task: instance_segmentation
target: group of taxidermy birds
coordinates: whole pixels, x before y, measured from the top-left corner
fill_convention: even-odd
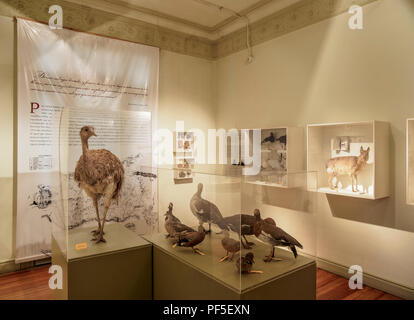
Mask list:
[[[297,253],[296,247],[303,248],[303,246],[293,237],[280,228],[276,226],[275,221],[271,218],[262,219],[259,210],[255,209],[253,215],[242,214],[238,214],[228,217],[223,217],[217,206],[211,202],[202,198],[203,184],[199,182],[197,191],[192,197],[190,201],[190,209],[199,222],[199,226],[197,230],[182,223],[173,213],[173,203],[169,204],[168,210],[165,215],[165,228],[167,232],[167,237],[172,238],[174,242],[173,247],[179,246],[191,248],[196,253],[202,255],[206,255],[199,249],[195,247],[205,240],[206,233],[211,233],[211,224],[218,226],[222,231],[223,237],[221,242],[226,254],[220,261],[232,261],[235,255],[241,251],[240,242],[245,249],[250,249],[254,243],[248,242],[246,236],[253,235],[261,242],[271,246],[271,251],[269,255],[265,257],[264,261],[269,262],[280,259],[275,258],[275,247],[288,247],[292,252],[296,259]],[[260,271],[254,271],[252,268],[254,261],[254,256],[253,252],[248,252],[245,256],[241,256],[237,259],[236,264],[238,271],[244,273],[263,273]],[[230,230],[238,234],[240,241],[230,238]],[[206,231],[203,226],[204,222],[209,225],[209,229]]]
[[[254,210],[254,215],[239,214],[224,218],[216,205],[202,198],[203,184],[199,183],[197,192],[191,197],[190,206],[191,210],[200,222],[197,230],[185,225],[172,214],[173,206],[171,202],[165,217],[165,228],[168,232],[168,236],[174,239],[174,247],[178,246],[192,248],[194,252],[204,256],[204,252],[195,247],[205,239],[206,233],[211,233],[211,224],[215,224],[221,229],[224,236],[221,242],[226,254],[220,261],[232,261],[236,253],[240,252],[240,242],[245,249],[250,249],[253,244],[247,241],[246,235],[253,235],[260,241],[271,246],[271,252],[263,261],[279,260],[274,257],[275,247],[288,247],[297,258],[296,247],[303,248],[297,240],[277,226],[272,218],[262,219],[258,209]],[[88,142],[91,137],[97,136],[93,127],[85,126],[80,129],[80,136],[82,144],[82,154],[77,163],[74,175],[74,179],[92,200],[95,208],[98,224],[98,229],[92,232],[97,243],[106,241],[103,236],[106,216],[112,201],[118,201],[124,178],[124,169],[122,163],[113,153],[104,149],[90,150]],[[250,252],[239,258],[236,263],[238,270],[243,273],[255,273],[252,269],[254,261],[254,254]],[[102,197],[104,201],[104,211],[102,219],[99,217],[98,202]],[[231,238],[229,230],[238,234],[240,241]],[[206,232],[203,227],[203,223],[208,223],[210,229]]]

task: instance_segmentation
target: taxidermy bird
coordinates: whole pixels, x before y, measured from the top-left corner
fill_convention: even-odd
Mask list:
[[[270,132],[270,136],[266,137],[262,142],[262,144],[266,144],[264,143],[269,142],[273,143],[277,141],[278,141],[282,144],[286,145],[287,139],[286,135],[281,136],[278,138],[276,138],[273,132]]]
[[[224,233],[224,237],[221,242],[223,247],[226,251],[226,255],[222,258],[221,258],[220,262],[222,262],[226,260],[232,261],[233,258],[236,253],[240,251],[240,241],[235,240],[231,238],[230,239],[229,231],[225,230]],[[231,253],[231,256],[228,254]]]
[[[192,228],[184,224],[182,224],[180,220],[172,214],[173,205],[174,204],[170,203],[168,209],[168,210],[165,214],[165,223],[164,225],[166,230],[168,234],[166,235],[167,239],[169,237],[176,237],[177,234],[184,232],[194,232],[196,231]]]
[[[270,132],[270,136],[266,137],[262,142],[263,145],[265,143],[268,142],[274,143],[276,139],[273,132]]]
[[[236,262],[236,265],[238,273],[248,273],[253,274],[251,273],[261,274],[264,272],[262,271],[256,271],[252,270],[253,264],[255,263],[254,259],[254,255],[252,252],[248,252],[245,256],[240,257]]]
[[[189,247],[193,249],[193,252],[202,255],[206,255],[199,249],[194,247],[199,244],[204,240],[205,236],[205,232],[204,228],[200,225],[198,228],[198,231],[191,232],[187,232],[185,231],[178,234],[176,236],[177,241],[174,243],[173,247],[179,246],[184,247]]]
[[[297,240],[280,228],[263,220],[256,222],[254,229],[254,233],[258,240],[262,242],[271,246],[271,251],[269,255],[265,257],[264,262],[270,262],[273,260],[281,260],[274,257],[275,246],[284,247],[289,247],[293,253],[296,260],[297,254],[296,247],[303,249],[303,247]]]
[[[119,158],[109,151],[104,149],[94,150],[89,150],[88,143],[89,138],[96,135],[93,127],[89,126],[83,126],[80,131],[80,136],[82,144],[82,154],[77,163],[74,175],[74,179],[85,192],[92,200],[95,208],[98,222],[98,229],[92,232],[94,236],[93,240],[97,243],[107,241],[103,238],[105,221],[108,210],[113,200],[118,200],[121,190],[124,178],[124,168]],[[98,201],[103,197],[104,199],[104,213],[101,221],[98,208]]]
[[[209,223],[209,229],[206,233],[211,233],[211,223],[216,224],[220,229],[225,230],[229,230],[223,218],[221,213],[216,205],[202,198],[201,195],[203,188],[203,184],[199,182],[197,192],[193,196],[190,201],[190,208],[192,212],[197,218],[201,227],[205,223]]]
[[[339,186],[333,186],[333,178],[339,175],[349,175],[351,178],[352,188],[352,192],[358,192],[358,175],[362,170],[365,166],[369,158],[370,146],[365,151],[361,145],[359,156],[346,156],[333,158],[328,161],[326,165],[327,172],[329,176],[329,187],[334,190]]]
[[[246,235],[254,235],[254,227],[255,223],[262,220],[259,209],[254,209],[254,215],[240,214],[224,218],[225,222],[231,230],[235,232],[239,235],[241,243],[245,249],[251,249],[250,245],[254,245],[254,243],[250,242],[246,239]],[[264,220],[271,224],[276,225],[275,221],[271,218],[267,218]],[[244,243],[243,241],[244,238]]]

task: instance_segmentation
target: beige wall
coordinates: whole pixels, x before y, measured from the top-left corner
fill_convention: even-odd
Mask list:
[[[347,26],[348,14],[344,14],[254,47],[255,62],[246,66],[246,52],[241,52],[222,59],[216,62],[217,82],[217,126],[227,128],[234,127],[238,128],[292,126],[304,126],[309,123],[379,120],[390,121],[391,128],[391,198],[377,201],[356,199],[318,194],[315,200],[316,212],[312,215],[317,222],[315,234],[316,252],[319,257],[346,266],[358,264],[369,274],[414,288],[414,257],[411,253],[414,246],[414,207],[405,205],[405,119],[414,116],[414,41],[414,2],[410,0],[380,0],[364,7],[364,31],[351,31]],[[309,219],[309,214],[295,210],[272,208],[273,212],[266,206],[267,213],[280,218],[283,225],[311,245],[310,235],[313,225],[300,222]]]
[[[385,200],[373,201],[321,195],[301,195],[308,203],[309,210],[296,209],[293,200],[284,202],[282,210],[278,209],[278,201],[272,201],[265,207],[266,215],[275,215],[280,223],[300,239],[305,238],[307,249],[322,258],[344,265],[360,264],[367,273],[414,288],[414,257],[411,253],[414,245],[414,208],[405,205],[405,118],[413,117],[414,49],[414,5],[412,0],[380,0],[364,7],[365,29],[361,31],[350,31],[347,27],[347,13],[254,47],[255,63],[245,65],[246,53],[241,52],[214,62],[162,51],[160,62],[159,126],[174,129],[176,120],[184,120],[187,126],[204,129],[218,127],[232,127],[243,128],[305,125],[311,123],[342,121],[377,120],[389,121],[391,125],[391,197]],[[13,24],[12,20],[0,18],[0,111],[0,140],[2,155],[0,166],[0,263],[13,258],[13,225],[12,200],[13,142]],[[275,190],[261,196],[273,199]],[[284,199],[292,199],[292,194],[286,193]]]
[[[211,61],[161,50],[160,57],[159,88],[159,115],[158,119],[159,127],[174,130],[176,120],[183,120],[187,129],[194,127],[204,130],[215,127],[215,121],[212,88],[213,88],[212,75],[213,70]],[[13,194],[13,99],[14,35],[14,23],[12,19],[0,16],[0,65],[0,149],[2,154],[0,165],[0,269],[1,272],[1,264],[14,259],[14,233],[12,200]]]
[[[12,211],[13,187],[13,111],[14,104],[13,99],[14,75],[14,64],[13,60],[14,48],[14,33],[13,22],[11,18],[0,17],[0,102],[0,148],[1,152],[0,169],[0,264],[5,261],[13,258],[13,215]]]

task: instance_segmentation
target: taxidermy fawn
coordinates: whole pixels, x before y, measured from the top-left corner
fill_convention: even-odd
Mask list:
[[[363,169],[369,158],[370,146],[365,151],[361,145],[360,156],[346,156],[333,158],[328,161],[326,165],[327,171],[329,175],[329,187],[332,189],[337,189],[337,185],[334,187],[332,182],[333,178],[339,175],[349,175],[352,180],[352,192],[358,192],[358,179],[357,177],[360,171]]]

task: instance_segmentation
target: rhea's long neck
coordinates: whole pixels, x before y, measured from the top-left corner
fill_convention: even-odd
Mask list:
[[[87,155],[88,150],[89,152],[88,143],[88,138],[83,138],[83,137],[81,138],[82,142],[82,148],[83,154],[86,158]]]

